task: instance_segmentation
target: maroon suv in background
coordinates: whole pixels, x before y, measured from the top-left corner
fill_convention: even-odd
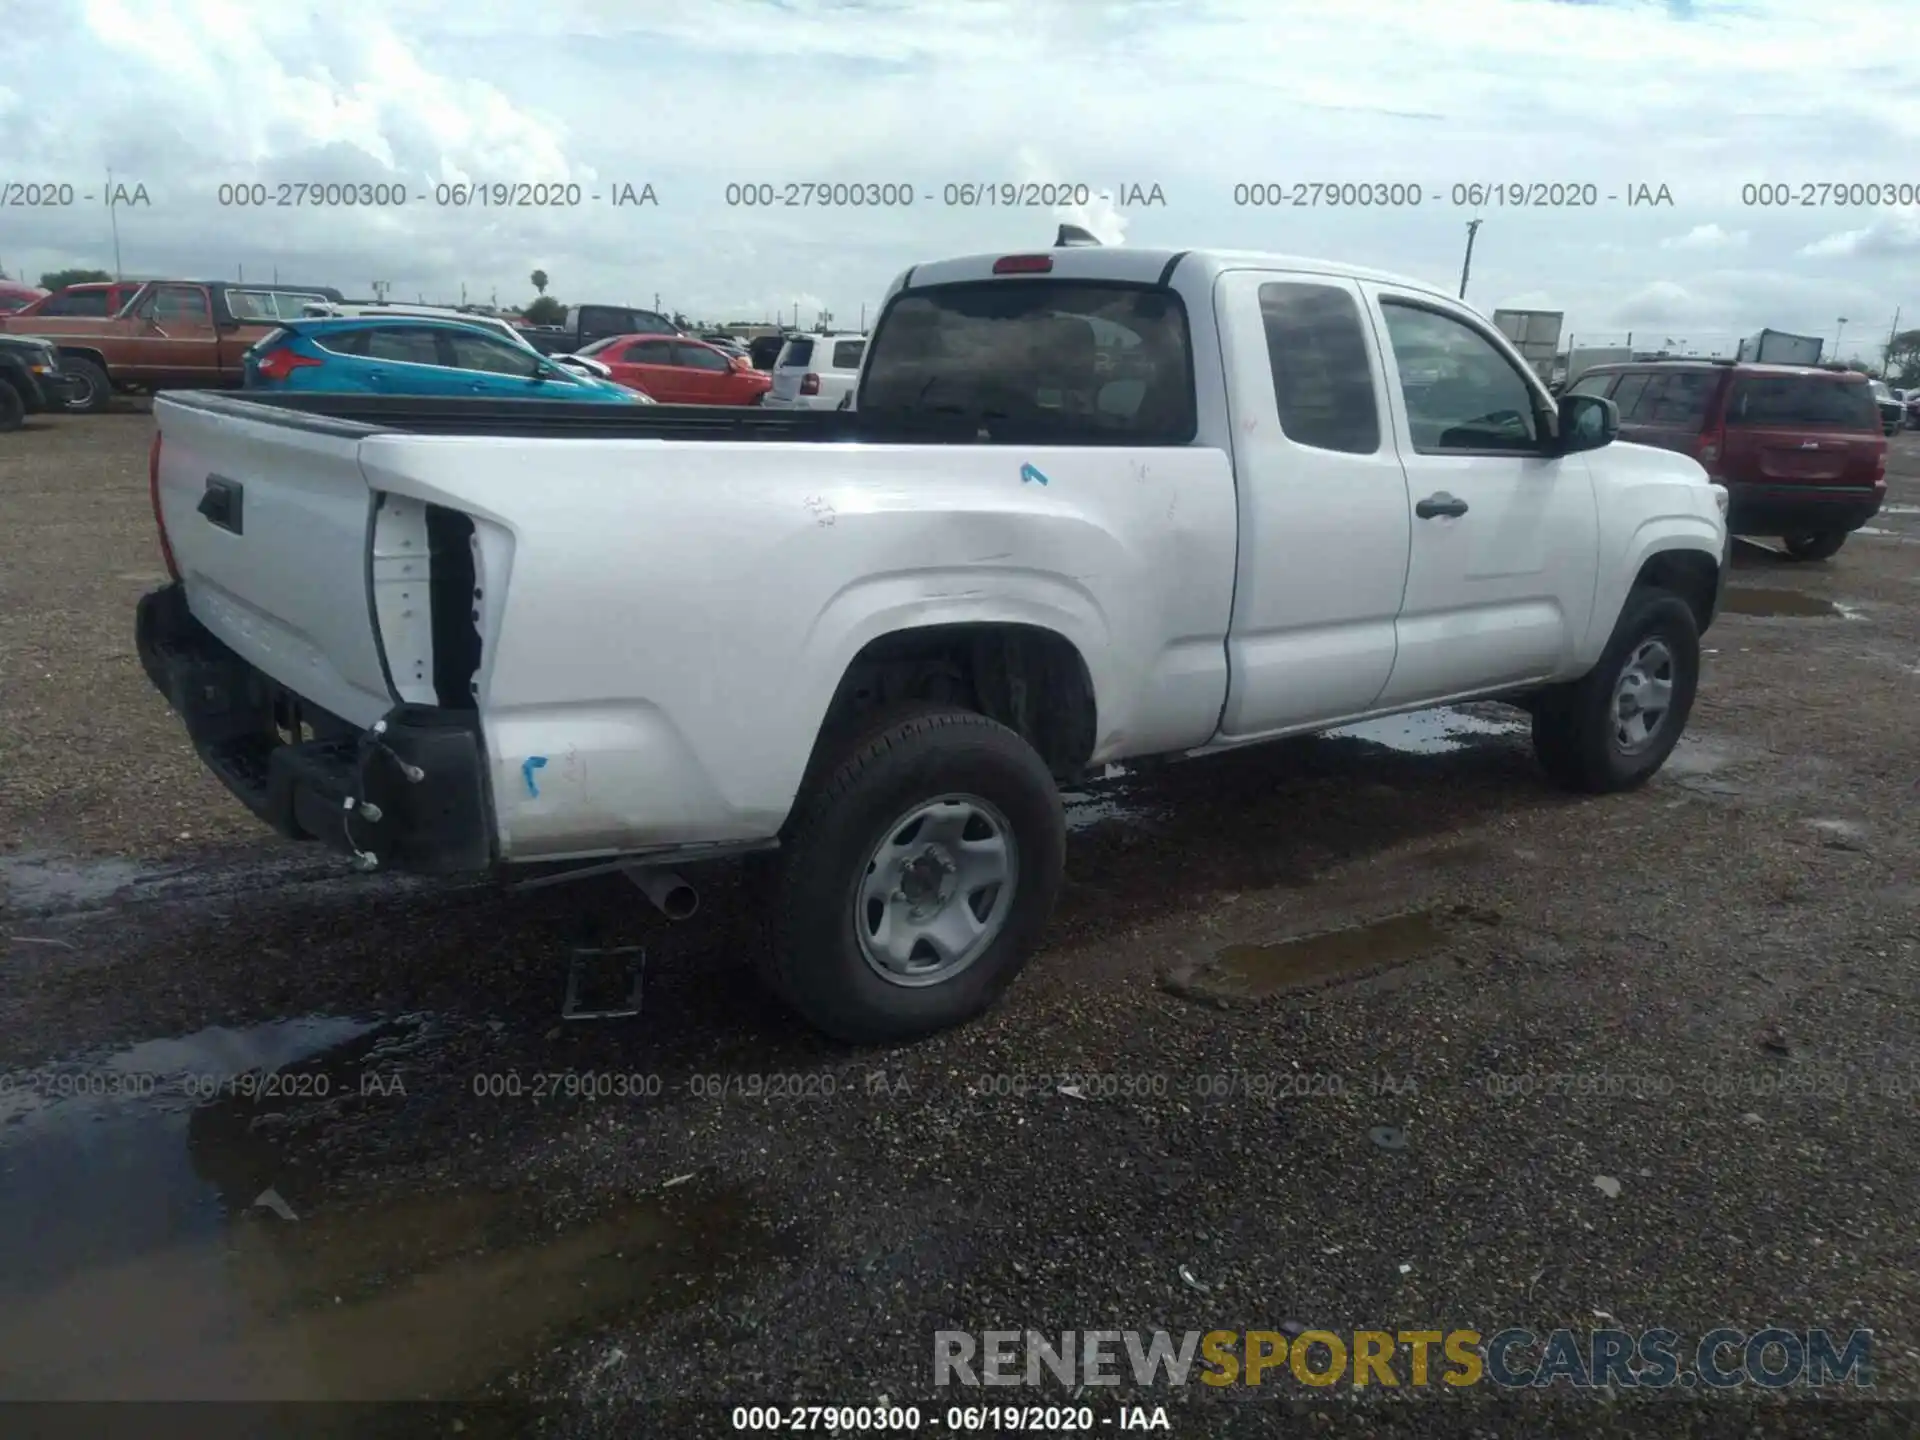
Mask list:
[[[1620,413],[1619,440],[1689,453],[1729,492],[1728,528],[1735,534],[1781,538],[1789,555],[1805,561],[1828,558],[1881,508],[1886,492],[1887,441],[1867,376],[1847,370],[1704,360],[1629,362],[1589,368],[1568,389],[1612,399]]]

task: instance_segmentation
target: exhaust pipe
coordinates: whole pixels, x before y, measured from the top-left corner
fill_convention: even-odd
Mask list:
[[[699,905],[698,891],[678,873],[654,867],[634,866],[625,870],[628,877],[667,918],[674,921],[686,920],[697,912]]]

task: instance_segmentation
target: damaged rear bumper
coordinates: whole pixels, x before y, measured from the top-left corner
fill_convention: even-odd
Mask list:
[[[400,703],[370,732],[311,707],[231,650],[193,617],[178,581],[141,598],[135,636],[146,675],[180,716],[202,761],[254,813],[288,838],[316,840],[339,851],[371,857],[384,867],[436,875],[489,869],[496,860],[484,748],[476,712]]]

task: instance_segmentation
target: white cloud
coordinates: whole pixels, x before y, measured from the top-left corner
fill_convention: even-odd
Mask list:
[[[1662,280],[1648,284],[1625,299],[1613,312],[1611,318],[1615,323],[1632,324],[1683,324],[1701,319],[1712,307],[1703,306],[1701,299],[1680,284]]]
[[[1662,240],[1659,245],[1665,250],[1720,250],[1746,247],[1751,237],[1750,230],[1729,231],[1716,223],[1705,223],[1694,227],[1683,235]]]
[[[1920,221],[1886,211],[1743,205],[1743,186],[1910,176],[1920,140],[1910,61],[1882,62],[1887,35],[1912,22],[1905,0],[1862,0],[1820,11],[1791,0],[1696,0],[1692,6],[1540,0],[1349,0],[1132,0],[621,0],[309,0],[85,0],[78,6],[12,6],[0,117],[0,180],[42,177],[94,190],[105,169],[148,186],[153,205],[117,216],[128,272],[287,273],[356,290],[378,276],[402,294],[525,296],[536,263],[562,299],[662,300],[698,314],[826,308],[851,318],[903,267],[942,255],[1046,243],[1063,220],[1130,247],[1216,245],[1348,259],[1457,286],[1466,220],[1481,216],[1469,299],[1522,295],[1581,330],[1645,313],[1647,324],[1812,329],[1912,300]],[[14,271],[112,262],[108,230],[98,203],[5,215],[2,263]],[[394,182],[414,198],[398,208],[220,208],[220,183]],[[727,184],[795,184],[906,186],[911,205],[727,205]],[[433,186],[461,179],[579,183],[576,207],[438,207]],[[947,186],[1006,181],[1087,184],[1083,207],[946,204]],[[1235,185],[1323,186],[1317,205],[1236,206]],[[1455,204],[1478,185],[1591,205]],[[604,199],[616,183],[654,184],[658,207],[616,210]],[[1163,205],[1114,204],[1121,186],[1161,187]],[[1628,206],[1640,185],[1671,192],[1671,206]]]
[[[1023,186],[1039,186],[1041,199],[1064,188],[1073,197],[1069,202],[1050,206],[1050,213],[1061,222],[1079,226],[1108,247],[1123,244],[1129,218],[1118,209],[1111,191],[1089,187],[1084,193],[1077,187],[1080,183],[1059,167],[1045,162],[1031,147],[1022,147],[1018,153],[1016,180]]]
[[[1915,256],[1920,258],[1920,205],[1888,212],[1867,226],[1831,234],[1803,248],[1799,253],[1810,258],[1843,258],[1866,259]]]

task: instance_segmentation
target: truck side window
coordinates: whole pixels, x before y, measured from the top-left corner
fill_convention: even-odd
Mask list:
[[[293,314],[283,315],[276,312],[271,296],[263,292],[245,291],[230,289],[225,292],[226,305],[229,313],[234,319],[245,322],[263,321],[279,318],[293,318]]]
[[[164,325],[169,322],[204,325],[211,325],[211,318],[205,293],[196,287],[182,286],[162,286],[157,289],[149,313],[154,322]]]
[[[1284,434],[1298,444],[1340,453],[1371,454],[1378,452],[1381,435],[1372,368],[1357,303],[1351,293],[1335,286],[1304,283],[1263,283],[1259,292],[1277,409]]]
[[[1514,364],[1483,334],[1462,321],[1438,311],[1385,300],[1381,305],[1392,345],[1415,450],[1422,453],[1509,451],[1526,453],[1539,447],[1534,392]]]

